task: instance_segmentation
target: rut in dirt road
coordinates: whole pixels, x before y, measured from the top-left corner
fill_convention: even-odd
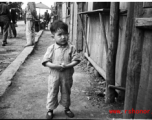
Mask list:
[[[47,47],[53,43],[55,42],[51,39],[51,35],[50,31],[44,31],[34,51],[20,68],[14,77],[12,81],[12,85],[8,88],[7,92],[1,97],[0,104],[0,118],[7,119],[45,119],[47,110],[46,109],[47,86],[47,80],[49,73],[49,69],[41,65],[41,61],[46,51]],[[85,96],[84,91],[90,86],[89,82],[90,76],[81,70],[76,68],[75,67],[74,79],[71,96],[71,109],[74,113],[75,114],[75,118],[107,118],[107,116],[108,112],[104,113],[104,112],[100,110],[102,109],[95,106],[92,106],[86,95]],[[64,113],[64,109],[60,104],[54,112],[55,116],[54,119],[68,119],[66,115]]]

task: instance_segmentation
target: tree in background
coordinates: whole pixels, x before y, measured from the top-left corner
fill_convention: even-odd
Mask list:
[[[21,7],[23,4],[23,2],[9,2],[9,3],[10,8],[14,8],[23,9]]]

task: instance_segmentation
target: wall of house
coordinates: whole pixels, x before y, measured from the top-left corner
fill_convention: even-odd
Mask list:
[[[88,41],[89,50],[90,54],[90,58],[100,67],[105,71],[106,71],[106,54],[104,42],[103,35],[101,33],[100,22],[99,17],[99,13],[95,13],[91,15],[89,15],[90,19],[89,28],[87,41]],[[109,28],[108,30],[109,22],[109,16],[107,15],[103,15],[103,19],[105,27],[106,34],[107,36],[107,40],[108,38],[108,34]]]
[[[87,33],[87,41],[89,46],[90,56],[93,61],[105,71],[106,71],[106,53],[104,44],[104,40],[101,33],[100,23],[99,18],[99,14],[97,13],[93,13],[95,14],[90,15],[90,22],[88,24],[88,29],[89,29]],[[125,82],[126,82],[122,77],[121,79],[122,68],[124,60],[124,55],[123,53],[125,44],[124,42],[126,27],[126,14],[120,14],[119,23],[119,35],[118,46],[116,60],[116,70],[115,77],[116,83],[115,81],[116,86],[122,86],[122,83]],[[107,40],[109,40],[109,17],[111,16],[107,15],[103,15],[104,22],[106,34]],[[120,3],[120,9],[127,9],[127,4],[125,1],[124,3]]]

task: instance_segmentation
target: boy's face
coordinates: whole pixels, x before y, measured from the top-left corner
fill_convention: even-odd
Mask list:
[[[68,33],[66,32],[62,29],[58,29],[54,34],[54,36],[53,36],[57,44],[58,43],[59,45],[63,45],[67,44],[68,40]]]

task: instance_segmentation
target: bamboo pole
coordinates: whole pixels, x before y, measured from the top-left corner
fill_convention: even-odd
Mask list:
[[[103,17],[102,17],[101,13],[99,13],[100,25],[101,30],[101,34],[103,37],[105,45],[106,53],[107,55],[108,51],[108,42],[106,36],[105,29],[103,21]]]
[[[106,71],[106,92],[105,101],[106,103],[110,103],[115,102],[115,90],[113,89],[111,89],[107,86],[111,85],[115,85],[115,72],[116,56],[117,48],[119,32],[119,2],[111,2],[110,13],[110,28],[109,39],[110,37],[109,41],[109,45],[107,58]]]

